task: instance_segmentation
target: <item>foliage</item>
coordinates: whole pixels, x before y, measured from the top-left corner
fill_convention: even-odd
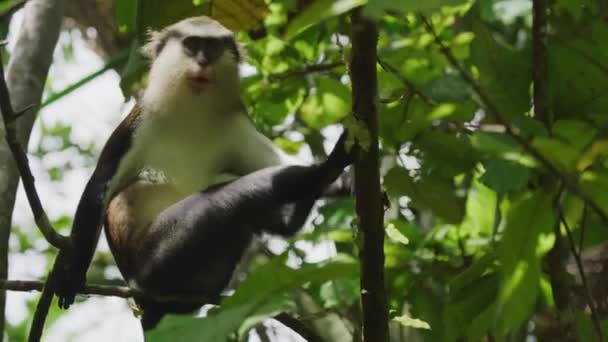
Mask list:
[[[551,121],[542,123],[534,113],[533,98],[532,0],[444,0],[422,1],[401,0],[279,1],[139,1],[116,1],[116,19],[122,32],[134,34],[131,57],[122,79],[126,95],[139,86],[143,66],[136,53],[147,28],[157,29],[184,16],[210,14],[239,33],[254,72],[246,74],[241,85],[244,101],[259,129],[294,154],[309,148],[315,156],[323,156],[323,131],[350,116],[352,101],[347,68],[340,64],[350,58],[350,10],[366,3],[366,13],[375,19],[379,28],[378,103],[384,186],[389,203],[386,213],[386,285],[393,319],[391,329],[393,340],[454,341],[523,340],[547,335],[546,319],[556,324],[572,319],[567,336],[584,341],[597,340],[575,263],[563,259],[555,266],[549,259],[557,249],[572,256],[606,242],[608,202],[608,99],[604,94],[608,86],[608,12],[601,2],[564,0],[551,2],[547,43]],[[148,338],[153,341],[173,340],[178,329],[181,340],[196,335],[198,340],[214,341],[236,336],[243,339],[254,325],[285,310],[298,314],[294,299],[298,290],[307,292],[322,310],[318,316],[340,315],[341,319],[356,325],[358,278],[354,261],[358,255],[352,200],[341,200],[323,205],[314,220],[314,230],[293,238],[284,254],[302,261],[299,269],[286,268],[283,257],[254,268],[248,278],[222,306],[204,318],[169,317]],[[347,261],[307,263],[300,241],[316,244],[332,242],[340,256],[349,256]],[[69,127],[44,127],[44,135],[60,137],[62,149],[70,148]],[[473,85],[458,71],[461,66],[484,91],[505,121],[493,114]],[[420,17],[429,19],[438,38],[448,47],[459,65],[452,64]],[[555,306],[563,286],[575,300],[568,300],[568,312]],[[566,279],[554,278],[555,267],[568,271]],[[60,169],[50,171],[51,178],[62,177]],[[354,130],[363,130],[354,122],[345,123]]]

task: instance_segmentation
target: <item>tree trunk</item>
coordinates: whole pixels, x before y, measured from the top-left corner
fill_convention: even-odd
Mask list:
[[[13,108],[18,111],[23,109],[32,104],[38,105],[42,97],[44,86],[52,60],[54,50],[59,34],[62,22],[64,5],[62,0],[29,0],[25,6],[22,24],[17,37],[17,43],[10,57],[6,78]],[[14,163],[13,157],[6,143],[4,127],[0,121],[0,279],[7,279],[8,273],[8,242],[9,238],[16,191],[19,180],[19,174]],[[18,119],[18,137],[22,146],[26,148],[37,111],[35,108],[27,111],[25,115]],[[5,291],[0,291],[0,334],[4,334]]]
[[[363,337],[366,342],[383,342],[388,341],[388,315],[386,291],[384,281],[384,235],[382,195],[380,185],[377,100],[377,78],[376,65],[377,55],[376,48],[378,36],[377,29],[373,21],[363,16],[362,9],[358,7],[352,15],[352,56],[350,68],[352,87],[353,104],[352,109],[358,125],[364,125],[369,133],[369,146],[361,148],[361,153],[355,163],[355,182],[356,210],[359,221],[360,245],[360,274],[361,298],[363,313]]]

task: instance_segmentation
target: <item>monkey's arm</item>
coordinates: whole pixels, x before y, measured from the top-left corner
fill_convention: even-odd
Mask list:
[[[126,165],[135,163],[131,159],[127,163],[121,162],[131,146],[132,139],[137,117],[141,114],[137,105],[113,132],[103,149],[93,174],[87,184],[78,205],[72,226],[71,237],[73,244],[73,248],[70,252],[62,251],[60,255],[63,264],[59,271],[56,292],[59,299],[59,306],[66,309],[73,303],[76,292],[85,285],[86,272],[91,262],[101,229],[104,207],[111,194],[109,192],[110,186],[114,192],[132,180],[132,177],[137,175],[137,165]],[[121,180],[113,179],[120,167]]]
[[[261,169],[272,166],[285,165],[297,165],[303,163],[297,159],[288,155],[272,143],[268,138],[258,131],[249,117],[243,112],[236,120],[234,124],[235,134],[235,139],[231,142],[230,151],[231,159],[229,163],[227,172],[238,176],[242,176]]]

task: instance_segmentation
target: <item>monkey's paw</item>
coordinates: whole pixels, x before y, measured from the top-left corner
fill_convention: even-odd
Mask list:
[[[80,274],[81,273],[74,269],[72,259],[70,253],[62,251],[58,256],[57,265],[54,276],[54,281],[55,293],[58,298],[58,306],[63,309],[67,309],[74,303],[75,297],[78,292],[81,292],[84,287],[85,281],[85,276]]]

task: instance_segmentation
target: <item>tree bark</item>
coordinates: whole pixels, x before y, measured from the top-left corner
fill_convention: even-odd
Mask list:
[[[352,15],[352,58],[350,68],[352,85],[353,105],[352,109],[357,122],[365,126],[369,133],[369,148],[362,147],[361,152],[355,163],[355,181],[356,209],[359,222],[359,232],[361,236],[360,252],[361,294],[363,313],[363,337],[366,342],[381,342],[388,341],[388,318],[387,301],[384,280],[384,245],[383,207],[380,183],[379,160],[377,100],[377,81],[376,64],[377,56],[376,47],[378,35],[377,29],[374,23],[362,15],[362,8],[357,8]]]
[[[32,104],[38,105],[42,97],[44,86],[52,60],[54,48],[59,35],[63,14],[63,0],[29,0],[25,6],[22,24],[17,38],[17,42],[10,58],[6,77],[13,108],[18,111]],[[11,152],[6,144],[4,126],[0,122],[0,279],[7,279],[8,273],[8,242],[9,238],[16,191],[19,180],[19,174],[16,168]],[[34,108],[27,111],[23,116],[18,119],[18,138],[21,145],[27,147],[31,130],[38,110]],[[5,290],[1,290],[0,295],[0,334],[4,333]]]

